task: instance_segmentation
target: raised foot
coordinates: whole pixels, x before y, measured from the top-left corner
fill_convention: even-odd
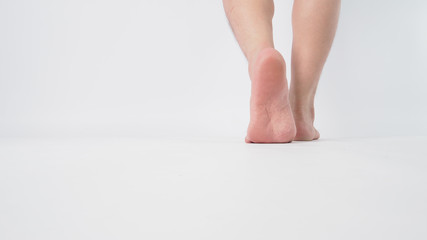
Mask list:
[[[250,121],[245,141],[248,143],[286,143],[291,142],[294,138],[296,133],[296,129],[288,97],[288,87],[286,77],[286,64],[281,54],[276,50],[271,48],[261,50],[254,62],[250,66],[251,89],[250,110]]]

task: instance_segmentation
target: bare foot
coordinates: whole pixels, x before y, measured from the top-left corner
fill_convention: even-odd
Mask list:
[[[248,143],[286,143],[290,142],[294,139],[296,132],[295,124],[288,98],[288,87],[286,77],[286,64],[281,54],[276,50],[272,48],[267,48],[260,51],[254,62],[250,64],[249,71],[251,82],[250,117],[250,121],[245,141]]]
[[[292,102],[292,106],[293,114],[297,130],[296,136],[295,136],[294,140],[297,141],[308,141],[315,140],[319,139],[320,135],[317,129],[313,126],[314,120],[314,107],[307,107],[295,106]]]

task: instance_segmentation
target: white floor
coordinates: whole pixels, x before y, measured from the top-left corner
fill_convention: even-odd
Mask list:
[[[353,139],[325,139],[314,142],[295,142],[291,144],[247,145],[240,139],[0,139],[0,239],[8,240],[17,239],[46,240],[81,239],[208,240],[244,240],[323,239],[327,240],[372,239],[427,239],[427,137],[403,137],[399,138]]]

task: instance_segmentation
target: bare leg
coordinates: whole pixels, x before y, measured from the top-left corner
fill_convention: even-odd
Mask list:
[[[250,118],[247,134],[245,141],[249,143],[280,143],[291,142],[295,135],[296,131],[288,96],[288,87],[286,77],[286,65],[282,56],[278,51],[274,49],[272,29],[272,19],[274,12],[274,5],[273,0],[223,0],[225,11],[236,38],[240,46],[248,61],[248,68],[251,81]]]
[[[295,140],[311,140],[318,139],[320,135],[313,125],[314,121],[314,99],[319,79],[324,65],[331,47],[336,31],[340,7],[340,0],[295,0],[293,8],[293,27],[292,68],[292,78],[290,90],[290,100],[297,129]]]

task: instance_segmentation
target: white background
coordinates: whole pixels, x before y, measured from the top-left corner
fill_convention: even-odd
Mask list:
[[[322,135],[321,140],[288,144],[245,144],[243,140],[248,122],[250,83],[245,60],[229,28],[219,0],[165,1],[25,0],[0,0],[0,239],[35,240],[89,239],[206,240],[312,239],[329,240],[427,239],[427,161],[427,137],[418,136],[427,134],[425,101],[427,54],[427,3],[423,1],[343,1],[342,13],[336,40],[319,86],[317,101],[317,125]],[[291,43],[290,17],[292,1],[276,1],[275,33],[276,45],[289,63]]]
[[[43,0],[0,0],[0,136],[220,136],[244,137],[248,121],[250,83],[247,74],[246,62],[229,28],[220,0],[163,0],[126,0],[122,1],[94,0],[53,1]],[[343,1],[340,23],[334,45],[320,82],[316,101],[317,117],[316,124],[324,138],[417,135],[427,135],[425,101],[427,54],[427,2],[422,0],[403,1],[387,0],[375,1],[364,0],[360,1]],[[290,18],[292,1],[276,1],[276,15],[274,19],[276,47],[281,51],[290,66],[291,32]]]

